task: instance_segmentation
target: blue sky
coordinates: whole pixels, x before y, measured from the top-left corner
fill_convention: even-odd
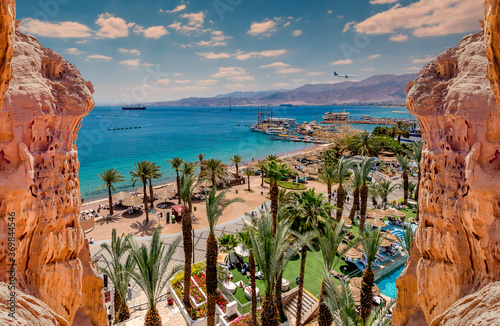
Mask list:
[[[453,47],[467,34],[478,31],[483,12],[483,2],[476,0],[357,0],[344,1],[256,0],[162,1],[50,0],[34,1],[18,0],[17,5],[17,19],[21,19],[21,30],[36,36],[43,45],[60,53],[80,70],[83,76],[94,84],[97,104],[144,102],[216,95],[237,91],[279,89],[291,89],[309,83],[329,83],[343,81],[332,76],[334,71],[357,75],[357,81],[378,74],[401,74],[419,71],[424,64],[449,47]]]

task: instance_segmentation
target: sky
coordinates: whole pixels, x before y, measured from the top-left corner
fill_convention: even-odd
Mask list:
[[[92,82],[95,90],[94,98],[98,104],[146,103],[165,100],[175,100],[187,97],[206,97],[238,91],[249,91],[291,89],[310,83],[332,83],[344,80],[333,76],[333,71],[343,74],[357,75],[353,80],[361,80],[373,75],[415,73],[444,50],[457,45],[464,36],[479,30],[479,21],[483,15],[483,2],[478,0],[353,0],[346,1],[302,0],[176,0],[172,1],[144,0],[139,1],[97,0],[17,0],[17,14],[21,31],[36,36],[43,45],[56,51],[78,68],[84,78]]]

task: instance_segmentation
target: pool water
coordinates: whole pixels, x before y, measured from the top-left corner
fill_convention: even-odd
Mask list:
[[[396,280],[400,275],[402,271],[404,268],[404,266],[401,266],[401,267],[395,270],[391,273],[386,276],[382,279],[376,282],[377,286],[381,289],[381,293],[394,299],[396,299],[397,291],[396,284]]]

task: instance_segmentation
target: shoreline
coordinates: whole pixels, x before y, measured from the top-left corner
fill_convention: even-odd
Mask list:
[[[328,146],[331,144],[320,144],[322,145],[317,145],[309,147],[306,147],[302,149],[289,152],[285,152],[277,155],[280,158],[287,157],[291,155],[300,154],[304,154],[304,152],[311,152]],[[103,203],[101,204],[106,204],[110,198],[107,197],[101,197],[97,198],[93,198],[90,202],[85,201],[81,205],[80,212],[83,210],[85,206],[98,204]],[[166,187],[176,182],[175,177],[174,179],[165,181],[159,185],[152,187],[155,191]],[[253,163],[251,160],[243,162],[239,165],[239,168],[244,168]],[[263,159],[266,157],[256,158],[256,161]],[[133,188],[135,189],[125,191],[127,192],[130,192],[138,189]],[[233,166],[230,170],[234,170]],[[120,191],[124,191],[126,190],[118,190]]]

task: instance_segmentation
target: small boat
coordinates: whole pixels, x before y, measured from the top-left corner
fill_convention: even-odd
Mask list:
[[[306,143],[312,143],[313,141],[310,137],[306,137],[303,142]]]
[[[271,136],[267,139],[272,140],[280,140],[280,137],[275,136]]]
[[[303,140],[296,136],[291,140],[294,142],[302,142]]]
[[[281,134],[286,131],[282,128],[278,127],[269,127],[266,132],[266,134],[271,135],[277,135]]]
[[[126,106],[122,107],[122,110],[145,110],[146,108],[146,106],[142,105],[133,106],[133,105],[131,106]]]
[[[322,144],[325,143],[321,140],[317,138],[312,142],[315,144]]]

